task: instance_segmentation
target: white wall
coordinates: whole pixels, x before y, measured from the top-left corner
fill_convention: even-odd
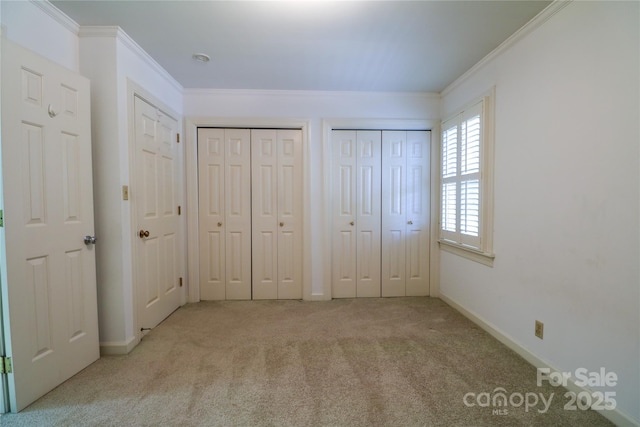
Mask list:
[[[0,1],[0,18],[7,38],[36,53],[73,71],[79,71],[78,39],[77,34],[79,26],[47,2],[36,3],[28,1]]]
[[[447,115],[492,86],[496,85],[495,196],[494,246],[496,257],[493,269],[441,251],[441,294],[544,362],[561,371],[574,372],[580,366],[596,372],[602,367],[617,373],[620,382],[614,389],[620,413],[640,424],[639,217],[639,75],[639,2],[573,2],[510,48],[460,79],[443,93],[443,114]],[[534,337],[534,320],[544,321],[544,340]]]
[[[325,166],[323,159],[326,155],[323,123],[326,121],[357,124],[367,123],[368,126],[385,128],[391,122],[420,121],[430,128],[432,124],[438,124],[440,96],[435,94],[419,93],[314,92],[294,91],[193,90],[189,89],[184,91],[184,117],[198,118],[202,122],[214,117],[219,123],[224,123],[227,117],[229,124],[240,122],[247,126],[267,126],[289,119],[299,119],[308,123],[308,151],[309,181],[306,189],[310,213],[309,224],[305,225],[306,270],[305,280],[305,299],[326,299],[331,297],[329,262],[330,257],[326,250],[327,243],[326,236],[330,233],[325,214],[327,205],[324,192]],[[196,141],[185,141],[190,145]],[[187,173],[191,172],[187,163]]]
[[[80,66],[82,73],[92,80],[92,116],[94,156],[94,192],[96,219],[96,235],[101,236],[100,250],[96,249],[101,349],[106,353],[126,353],[137,344],[139,337],[134,283],[133,252],[134,227],[131,215],[131,201],[122,200],[122,185],[132,186],[130,174],[131,164],[132,87],[130,82],[160,102],[168,106],[179,122],[182,108],[182,87],[163,70],[118,27],[83,27],[80,32]]]

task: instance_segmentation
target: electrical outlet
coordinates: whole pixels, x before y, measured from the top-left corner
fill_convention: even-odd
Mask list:
[[[544,327],[544,323],[537,320],[535,322],[535,336],[541,339],[543,339]]]

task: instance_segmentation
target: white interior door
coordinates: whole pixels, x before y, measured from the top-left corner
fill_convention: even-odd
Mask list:
[[[407,238],[406,247],[406,277],[405,296],[425,296],[429,295],[430,226],[429,216],[430,196],[430,131],[406,131],[407,166],[406,189],[406,218],[407,222],[406,233]]]
[[[332,297],[337,298],[356,298],[357,278],[357,271],[356,230],[355,223],[357,214],[356,207],[357,138],[356,131],[332,131],[332,192],[333,196],[332,213]]]
[[[406,235],[406,131],[388,131],[383,133],[382,180],[383,201],[382,222],[383,231],[382,236],[383,255],[382,264],[382,296],[405,296]]]
[[[300,130],[284,130],[265,129],[252,131],[252,246],[253,299],[302,299],[302,172],[301,168],[302,152],[302,135]]]
[[[429,295],[429,211],[429,132],[419,131],[383,131],[382,136],[383,157],[382,161],[382,297],[400,296],[412,296]]]
[[[269,129],[251,130],[252,147],[251,151],[252,161],[252,277],[253,299],[278,299],[278,224],[279,220],[278,203],[278,154],[279,150],[276,130]]]
[[[181,301],[180,286],[181,256],[179,250],[178,186],[180,169],[178,161],[177,134],[178,126],[177,121],[146,101],[136,95],[134,100],[135,118],[135,145],[136,187],[133,192],[138,226],[136,233],[137,249],[136,278],[139,303],[139,320],[142,328],[153,328],[179,307]]]
[[[13,363],[13,372],[7,375],[11,411],[19,411],[35,400],[99,358],[96,292],[95,255],[93,244],[84,244],[84,237],[94,234],[90,126],[90,97],[88,80],[4,39],[2,49],[2,161],[4,228],[0,229],[3,315],[6,350]]]
[[[294,129],[290,130],[277,130],[278,171],[278,299],[302,299],[302,267],[303,261],[302,232],[303,228],[302,199],[302,131]]]
[[[214,129],[200,128],[198,132],[199,202],[200,287],[201,300],[251,299],[251,142],[250,129]]]
[[[198,163],[199,185],[199,211],[200,285],[200,300],[224,300],[226,293],[226,275],[225,232],[224,225],[226,221],[225,216],[225,188],[224,184],[225,172],[225,140],[224,129],[215,129],[199,128],[198,133]]]
[[[246,129],[225,129],[225,214],[226,222],[224,226],[226,234],[225,244],[226,248],[226,300],[242,300],[251,299],[251,163],[250,130]]]
[[[379,297],[381,293],[380,268],[381,246],[381,131],[354,131],[333,131],[332,137],[333,149],[333,190],[335,196],[333,206],[333,242],[332,295],[337,298],[368,297]]]
[[[357,212],[356,223],[356,257],[357,261],[356,270],[357,277],[356,292],[356,297],[381,297],[381,271],[380,267],[381,255],[381,131],[357,131],[357,157],[356,208]]]

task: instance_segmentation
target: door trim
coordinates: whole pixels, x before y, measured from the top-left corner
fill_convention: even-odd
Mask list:
[[[323,158],[325,159],[323,167],[324,209],[324,219],[323,228],[328,231],[332,229],[331,207],[333,202],[333,198],[331,190],[331,175],[332,144],[332,130],[407,130],[431,130],[430,197],[430,252],[429,295],[433,297],[439,297],[439,252],[437,244],[438,238],[438,223],[439,199],[438,200],[440,129],[440,125],[437,120],[423,119],[366,119],[344,118],[327,118],[322,121],[323,137]],[[332,299],[332,279],[331,233],[325,232],[322,244],[324,265],[323,299]]]
[[[295,118],[248,118],[244,117],[228,118],[202,117],[185,117],[184,129],[185,135],[185,151],[186,200],[187,210],[186,220],[187,226],[187,274],[188,302],[200,302],[199,275],[199,258],[198,215],[198,184],[197,131],[198,127],[241,128],[249,128],[298,129],[302,130],[303,206],[303,283],[302,287],[304,300],[319,300],[324,299],[323,295],[317,295],[312,292],[311,273],[311,211],[310,207],[311,181],[310,171],[311,167],[309,155],[310,151],[310,120]]]
[[[129,245],[122,249],[129,252],[132,261],[131,266],[131,276],[134,282],[131,288],[131,308],[129,312],[133,313],[132,321],[135,337],[133,341],[129,340],[117,343],[100,343],[106,354],[126,354],[138,344],[142,336],[139,312],[138,289],[135,284],[139,273],[138,268],[136,245],[138,237],[135,233],[137,218],[137,211],[134,198],[129,194],[129,225],[122,228],[130,236],[124,236],[122,241]],[[179,134],[183,134],[183,124],[181,116],[133,80],[127,78],[127,104],[128,112],[127,116],[128,122],[127,130],[128,134],[128,163],[127,176],[122,178],[122,185],[129,185],[129,193],[136,190],[135,123],[135,96],[156,107],[166,115],[177,121]],[[187,222],[184,214],[179,226],[181,254],[186,254],[186,232]],[[178,165],[184,165],[185,149],[181,141],[178,151]],[[179,173],[179,187],[185,191],[185,171],[183,166]],[[180,260],[180,275],[185,278],[186,257],[182,256]],[[186,301],[186,290],[188,286],[188,281],[182,290],[180,305],[184,305]],[[179,193],[179,204],[185,207],[184,191]]]

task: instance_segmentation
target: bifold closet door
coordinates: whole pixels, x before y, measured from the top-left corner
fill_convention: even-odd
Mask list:
[[[381,227],[381,131],[332,131],[333,168],[332,173],[332,189],[334,196],[332,211],[333,226],[332,233],[332,296],[336,298],[369,297],[379,297],[381,293],[380,283]]]
[[[423,296],[429,294],[429,169],[430,131],[382,131],[382,138],[382,255],[382,296]]]
[[[199,214],[200,264],[200,292],[202,300],[251,299],[251,180],[250,129],[215,129],[199,128],[198,133]]]
[[[300,130],[253,129],[251,133],[252,201],[252,241],[253,299],[302,299],[302,294],[302,147],[302,134]]]

